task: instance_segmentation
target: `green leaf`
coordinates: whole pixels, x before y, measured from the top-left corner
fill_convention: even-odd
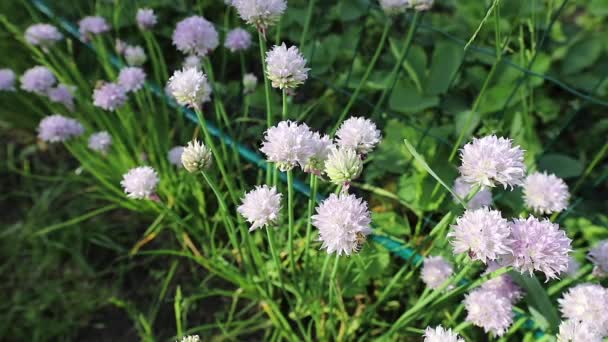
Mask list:
[[[601,40],[591,38],[587,38],[578,42],[571,46],[562,63],[562,73],[567,75],[576,73],[595,63],[600,56],[602,49]]]
[[[428,108],[434,107],[439,104],[439,98],[436,96],[431,96],[420,94],[414,86],[409,82],[401,82],[397,83],[389,99],[389,105],[390,109],[407,114],[420,112]]]
[[[540,283],[538,279],[534,276],[523,275],[517,272],[510,272],[511,277],[522,287],[525,289],[527,302],[530,307],[538,312],[540,316],[544,317],[544,321],[548,324],[548,333],[556,332],[560,322],[560,319],[558,313],[545,290]]]
[[[539,159],[538,165],[540,170],[545,170],[549,172],[553,173],[557,176],[563,178],[570,178],[577,177],[581,175],[583,171],[583,164],[578,160],[562,154],[548,154]]]
[[[464,55],[464,51],[462,47],[453,43],[445,42],[438,42],[433,51],[432,63],[426,83],[425,90],[425,94],[430,95],[437,95],[445,93],[451,84],[453,78],[461,65]]]

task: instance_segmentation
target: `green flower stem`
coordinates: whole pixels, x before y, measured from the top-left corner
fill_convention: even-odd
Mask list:
[[[312,218],[316,202],[318,184],[317,180],[317,176],[311,173],[309,183],[311,191],[311,195],[308,202],[308,208],[307,215],[308,219],[307,222],[306,231],[305,246],[303,252],[304,253],[303,260],[303,266],[304,270],[309,270],[308,264],[308,260],[309,254],[308,252],[310,244],[310,237],[312,229]]]
[[[282,91],[282,120],[287,120],[287,93],[286,88],[283,88]]]
[[[380,97],[372,111],[372,116],[376,115],[378,110],[382,107],[386,98],[396,82],[403,63],[408,54],[411,44],[413,40],[413,36],[418,26],[418,20],[420,15],[420,11],[415,11],[414,15],[407,34],[403,48],[396,63],[393,68],[387,79],[390,80],[390,87],[386,87],[384,88]]]
[[[195,110],[198,120],[203,132],[203,138],[206,144],[210,148],[217,166],[228,189],[231,200],[236,207],[239,203],[236,193],[233,187],[232,177],[228,175],[224,166],[223,160],[220,156],[211,136],[208,130],[205,119],[204,119],[200,108],[196,107]]]
[[[303,30],[299,41],[300,43],[301,50],[304,52],[305,45],[310,26],[311,18],[312,18],[312,14],[316,0],[309,0],[308,5],[306,17],[304,24]]]
[[[374,68],[377,61],[385,45],[392,22],[390,19],[387,19],[384,26],[382,34],[375,52],[366,70],[357,87],[347,103],[331,131],[332,137],[354,104],[357,99],[359,94]]]
[[[293,172],[291,169],[287,171],[288,191],[288,239],[289,257],[291,269],[295,276],[296,272],[294,257],[294,248],[293,244],[294,232],[294,200],[293,177]]]
[[[271,253],[271,257],[273,258],[281,287],[282,291],[285,291],[285,288],[282,276],[282,271],[281,273],[282,268],[281,265],[274,243],[274,237],[271,231],[272,228],[266,228],[267,237],[270,251]]]
[[[336,252],[335,259],[331,275],[330,276],[328,285],[329,297],[329,308],[331,309],[333,306],[333,292],[332,288],[335,288],[336,284],[335,283],[338,267],[340,255]]]
[[[270,86],[269,81],[267,75],[265,59],[266,47],[266,41],[261,32],[258,32],[258,36],[260,52],[260,55],[263,73],[265,94],[266,106],[266,114],[267,128],[273,127],[272,126],[273,121],[272,116],[272,111],[270,95]],[[271,167],[267,167],[266,174],[266,183],[269,184],[271,183],[273,170]]]

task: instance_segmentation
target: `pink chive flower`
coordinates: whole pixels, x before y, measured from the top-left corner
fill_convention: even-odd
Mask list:
[[[174,30],[172,38],[174,44],[179,51],[185,54],[195,54],[202,57],[207,55],[219,45],[219,36],[212,23],[211,23],[201,16],[191,16],[179,22]]]
[[[98,35],[106,32],[110,30],[110,26],[103,17],[95,16],[87,16],[79,21],[79,32],[83,40],[87,41],[91,40],[94,35]]]
[[[84,128],[77,120],[65,117],[59,114],[55,114],[46,117],[41,120],[38,127],[38,138],[43,141],[48,143],[63,142],[75,137],[82,135],[84,132]]]
[[[94,90],[93,97],[93,104],[98,107],[108,111],[114,111],[123,105],[124,105],[127,100],[127,93],[125,89],[120,85],[115,83],[106,83]]]
[[[55,87],[48,90],[48,97],[50,101],[63,104],[68,110],[73,111],[74,109],[74,93],[77,87],[61,84]]]
[[[137,167],[129,170],[123,177],[121,184],[128,198],[139,199],[143,199],[150,198],[154,195],[159,179],[158,175],[154,169],[148,166],[141,167]]]
[[[55,26],[48,24],[34,24],[27,28],[25,32],[25,38],[28,43],[32,45],[39,46],[43,48],[48,48],[55,44],[63,39],[63,36]]]
[[[567,207],[570,196],[567,184],[561,179],[552,174],[536,172],[527,176],[524,182],[523,187],[524,199],[527,207],[540,214],[549,214],[562,211]]]
[[[242,205],[237,208],[238,213],[242,215],[251,225],[249,231],[251,232],[259,228],[266,226],[271,226],[276,224],[280,214],[282,194],[277,192],[277,188],[265,185],[261,186],[257,186],[253,191],[248,192],[242,200]]]
[[[266,54],[267,75],[274,88],[286,89],[292,89],[304,83],[304,82],[308,77],[308,73],[310,69],[306,67],[306,61],[296,46],[286,47],[285,43],[280,44],[282,45],[275,46],[269,51]]]
[[[31,92],[40,95],[46,95],[49,89],[50,89],[55,85],[57,81],[55,77],[51,71],[47,68],[43,66],[36,66],[27,70],[26,70],[24,74],[20,77],[21,87],[24,91]]]
[[[252,40],[251,34],[247,31],[240,28],[236,28],[230,31],[229,31],[225,39],[224,46],[232,52],[237,52],[246,50],[251,46]]]
[[[137,24],[140,29],[145,30],[153,28],[157,23],[157,17],[152,9],[146,8],[141,8],[137,10],[136,16],[136,20]]]
[[[112,139],[110,135],[107,131],[101,131],[92,134],[89,138],[88,143],[88,147],[93,150],[100,153],[106,155],[110,148],[112,143]]]
[[[465,296],[464,303],[467,314],[466,321],[470,322],[477,326],[483,328],[486,333],[492,333],[497,336],[502,336],[513,322],[513,306],[507,298],[497,296],[480,289],[476,289]]]
[[[373,121],[362,117],[351,117],[343,122],[336,133],[337,141],[337,145],[355,150],[358,153],[364,155],[370,153],[381,140],[381,134]]]
[[[146,78],[146,73],[141,68],[137,67],[126,67],[121,70],[119,74],[117,83],[121,86],[128,92],[134,92],[140,90],[144,85]]]

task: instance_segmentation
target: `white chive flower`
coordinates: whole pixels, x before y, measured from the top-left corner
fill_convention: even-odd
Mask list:
[[[42,47],[43,49],[50,47],[59,41],[63,40],[63,36],[59,30],[55,26],[48,24],[35,24],[28,27],[25,32],[25,39],[29,44]]]
[[[112,139],[110,135],[107,131],[101,131],[93,134],[89,137],[88,144],[89,148],[95,151],[103,154],[107,154],[112,143]]]
[[[173,43],[179,51],[185,54],[195,54],[202,57],[206,56],[219,45],[219,35],[212,23],[200,16],[191,16],[179,22],[174,31],[172,37]]]
[[[579,321],[589,326],[590,328],[595,330],[603,336],[608,335],[608,290],[600,285],[596,284],[585,283],[577,285],[564,294],[562,298],[558,300],[563,317],[570,320]]]
[[[123,54],[126,61],[129,66],[141,66],[147,61],[147,57],[144,49],[140,46],[133,46],[127,45],[124,49]]]
[[[173,165],[179,167],[183,167],[182,160],[182,155],[186,147],[182,146],[174,146],[176,147],[171,148],[167,154],[168,161]]]
[[[338,195],[332,194],[316,208],[316,214],[312,216],[312,223],[319,231],[319,239],[322,243],[322,248],[325,248],[329,254],[336,252],[338,256],[344,254],[349,255],[358,251],[361,245],[372,231],[370,226],[371,222],[371,215],[368,209],[366,202],[352,195],[342,194]]]
[[[305,172],[314,173],[318,175],[324,170],[326,162],[331,151],[334,146],[329,136],[325,135],[321,136],[317,131],[312,134],[311,141],[312,153],[304,164],[303,168]]]
[[[74,119],[63,116],[58,114],[54,114],[46,117],[41,120],[38,127],[38,138],[43,141],[48,143],[63,142],[75,137],[82,135],[84,132],[84,128],[81,123]]]
[[[199,106],[203,103],[209,101],[212,91],[211,87],[208,82],[206,75],[201,71],[196,68],[188,68],[190,69],[177,70],[171,77],[168,82],[168,87],[175,100],[181,105],[186,105],[195,108]]]
[[[472,210],[466,210],[462,216],[458,218],[456,224],[452,226],[452,230],[448,233],[448,237],[452,238],[452,243],[454,254],[468,252],[470,257],[474,260],[479,260],[486,264],[489,261],[496,260],[501,256],[511,252],[510,243],[510,236],[511,230],[508,221],[504,219],[499,211],[483,207],[483,208]]]
[[[271,82],[273,87],[283,89],[295,88],[303,83],[308,77],[308,72],[310,69],[306,67],[306,61],[296,46],[286,47],[285,42],[280,45],[274,46],[271,50],[267,52],[265,61],[267,66],[266,70],[268,78]]]
[[[137,24],[140,29],[145,30],[153,28],[157,23],[158,19],[155,14],[153,9],[145,8],[138,8],[136,15],[136,20]]]
[[[246,94],[253,93],[255,90],[257,86],[258,81],[257,77],[253,74],[252,73],[248,73],[243,76],[243,82],[242,80],[243,86],[243,92]]]
[[[423,265],[421,271],[421,276],[422,280],[428,288],[435,289],[439,288],[444,282],[448,280],[453,273],[453,269],[452,265],[448,262],[441,256],[431,256],[424,259]]]
[[[201,142],[194,140],[189,142],[183,151],[181,155],[181,162],[184,167],[188,172],[193,173],[198,171],[202,171],[206,169],[211,165],[212,161],[212,154],[210,150]]]
[[[47,68],[43,66],[35,66],[25,71],[23,75],[20,77],[21,87],[24,91],[31,92],[40,95],[46,95],[49,90],[55,85],[57,81],[55,77],[51,71]]]
[[[567,270],[571,248],[571,241],[566,235],[564,231],[560,229],[558,225],[553,223],[547,219],[541,220],[531,216],[526,219],[516,219],[511,222],[511,244],[512,254],[504,259],[517,270],[523,273],[528,272],[531,276],[535,270],[544,273],[548,280],[553,278],[557,278],[559,274]]]
[[[492,193],[490,189],[483,187],[471,198],[467,204],[467,209],[478,209],[482,207],[489,206],[492,204]],[[462,177],[458,177],[454,182],[453,191],[460,199],[464,200],[469,194],[473,188],[472,184],[465,182]]]
[[[556,337],[558,342],[602,342],[603,340],[602,336],[594,329],[587,324],[576,320],[565,320],[567,321],[562,321],[559,327],[559,332]]]
[[[464,303],[467,314],[466,321],[470,322],[479,327],[483,328],[486,333],[492,333],[497,336],[502,336],[513,322],[513,306],[507,298],[497,296],[480,289],[476,289],[465,296]]]
[[[379,0],[380,5],[383,10],[384,10],[386,14],[391,15],[393,15],[405,12],[410,6],[410,4],[412,0]]]
[[[462,148],[460,156],[462,163],[459,170],[465,182],[473,184],[478,184],[482,186],[493,187],[500,183],[505,188],[521,185],[525,176],[526,170],[524,162],[524,151],[518,146],[512,146],[512,139],[500,138],[493,135],[480,138],[476,138]]]
[[[337,142],[339,146],[352,148],[360,154],[364,155],[370,153],[381,140],[381,134],[373,121],[362,117],[351,117],[342,123],[340,127],[336,132]]]
[[[594,264],[594,268],[593,273],[597,276],[601,277],[605,277],[608,273],[608,240],[602,240],[594,247],[589,251],[587,258]]]
[[[450,329],[445,329],[440,325],[434,328],[430,327],[425,328],[424,342],[465,342],[465,340],[461,338],[458,334],[454,332]]]
[[[242,51],[246,50],[251,46],[252,40],[251,34],[247,31],[241,28],[236,28],[230,31],[229,31],[225,39],[224,46],[232,52]]]
[[[232,4],[236,9],[240,17],[248,23],[257,27],[260,31],[265,32],[266,28],[276,23],[286,9],[287,5],[285,0],[233,0]]]
[[[496,296],[507,298],[511,303],[515,303],[523,297],[523,293],[521,288],[513,281],[512,277],[507,274],[503,274],[499,276],[488,280],[481,285],[481,289],[493,294]],[[499,269],[500,265],[495,262],[490,262],[486,270],[483,275],[489,274]]]
[[[298,165],[305,165],[306,161],[312,156],[314,152],[312,140],[313,135],[309,128],[306,124],[300,124],[290,121],[282,121],[275,126],[268,129],[265,133],[264,141],[260,150],[265,154],[268,161],[275,163],[281,171],[287,171]]]
[[[121,69],[119,74],[117,83],[123,87],[127,92],[135,92],[141,89],[144,85],[146,78],[146,73],[141,68],[137,67],[126,67]]]
[[[242,205],[237,208],[237,212],[243,216],[251,225],[249,230],[250,232],[265,226],[272,226],[276,224],[279,217],[281,206],[281,200],[282,196],[275,187],[269,187],[266,185],[258,186],[252,191],[248,192],[242,200]]]
[[[433,5],[434,4],[434,0],[411,0],[411,5],[415,10],[420,11],[425,11],[430,9]]]
[[[359,177],[363,168],[363,163],[359,155],[353,150],[349,148],[333,148],[329,154],[325,163],[325,172],[330,179],[332,183],[339,185],[347,184],[351,181]]]
[[[187,335],[189,336],[184,336],[181,340],[181,342],[201,342],[201,340],[199,336],[197,335]]]
[[[154,169],[148,166],[144,166],[131,169],[124,175],[121,184],[128,198],[139,199],[143,199],[150,198],[155,192],[159,179],[158,175]]]
[[[567,184],[561,179],[552,174],[536,172],[527,176],[524,182],[523,187],[524,199],[527,207],[531,209],[536,213],[543,214],[549,214],[562,211],[567,207],[570,196]]]

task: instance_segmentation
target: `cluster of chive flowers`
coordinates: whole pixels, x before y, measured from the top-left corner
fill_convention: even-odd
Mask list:
[[[58,83],[57,79],[51,70],[44,66],[34,66],[23,73],[19,78],[20,84],[20,88],[24,91],[45,97],[51,102],[61,104],[70,111],[74,111],[74,93],[76,88],[67,84]],[[9,91],[15,90],[15,84],[16,78],[14,72],[9,69],[0,70],[0,90]]]

